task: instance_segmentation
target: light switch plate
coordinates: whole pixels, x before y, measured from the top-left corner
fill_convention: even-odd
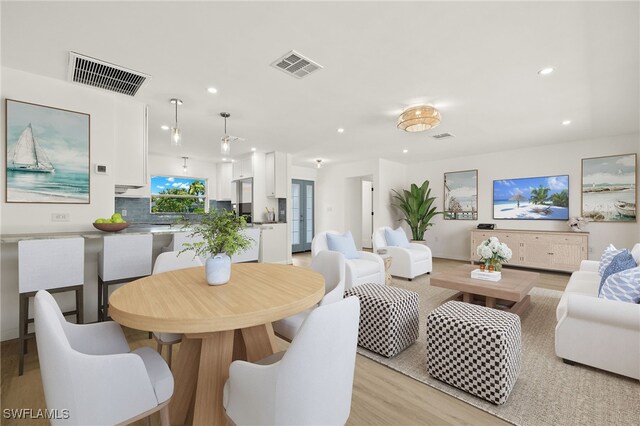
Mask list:
[[[51,221],[54,222],[69,222],[70,220],[70,214],[68,213],[52,213],[51,216]]]

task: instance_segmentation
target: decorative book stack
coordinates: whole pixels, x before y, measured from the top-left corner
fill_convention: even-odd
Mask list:
[[[482,271],[479,269],[474,269],[471,273],[471,278],[484,280],[498,282],[501,278],[501,272],[495,272]]]

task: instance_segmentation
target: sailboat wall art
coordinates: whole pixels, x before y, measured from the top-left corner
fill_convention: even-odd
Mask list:
[[[6,118],[6,202],[18,203],[90,204],[90,115],[83,113],[8,99],[5,106]]]

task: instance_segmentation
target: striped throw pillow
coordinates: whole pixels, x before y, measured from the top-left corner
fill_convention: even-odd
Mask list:
[[[635,267],[612,275],[607,278],[603,286],[599,297],[611,300],[615,300],[639,304],[640,302],[640,267]]]

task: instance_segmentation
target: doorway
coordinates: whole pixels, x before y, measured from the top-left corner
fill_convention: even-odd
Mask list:
[[[314,232],[314,181],[292,179],[292,225],[291,230],[292,252],[296,253],[310,250]]]
[[[361,185],[362,183],[362,247],[372,249],[373,220],[373,182],[365,180],[362,180]]]

